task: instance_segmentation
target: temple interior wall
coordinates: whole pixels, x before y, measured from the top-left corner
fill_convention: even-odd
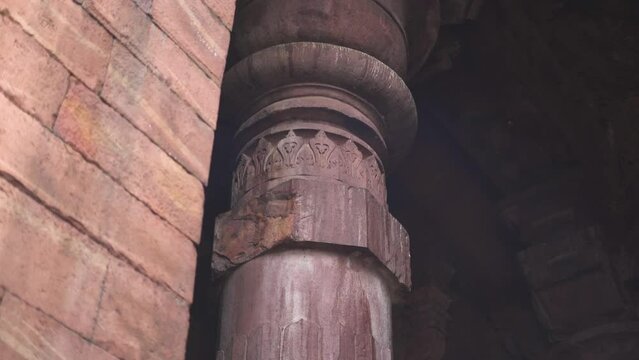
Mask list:
[[[203,206],[217,121],[220,85],[224,70],[235,4],[228,0],[52,0],[4,0],[0,2],[0,246],[0,359],[183,359],[186,349],[190,305],[193,301],[197,251],[201,238]]]

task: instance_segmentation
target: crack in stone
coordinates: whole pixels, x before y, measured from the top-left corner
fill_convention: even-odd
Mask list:
[[[140,265],[135,264],[122,253],[118,251],[111,245],[107,242],[101,239],[86,228],[83,224],[73,217],[66,214],[56,207],[47,203],[41,199],[31,190],[10,174],[0,169],[0,178],[3,178],[22,192],[55,215],[59,219],[67,223],[102,247],[113,257],[123,262],[148,279],[153,283],[164,289],[169,291],[189,304],[189,301],[170,287],[166,282],[155,279]]]
[[[91,339],[94,339],[95,333],[98,323],[100,312],[102,308],[102,304],[103,298],[105,291],[105,287],[107,278],[109,275],[111,262],[109,261],[106,266],[106,270],[101,283],[96,312],[93,325],[90,334]]]

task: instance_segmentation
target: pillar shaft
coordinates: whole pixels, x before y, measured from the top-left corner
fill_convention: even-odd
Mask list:
[[[228,345],[222,351],[235,359],[307,359],[312,360],[335,359],[391,359],[391,307],[389,290],[382,276],[373,271],[369,271],[361,254],[348,254],[332,251],[308,249],[290,249],[269,253],[244,264],[231,274],[223,294],[222,332],[221,343]]]
[[[214,248],[213,269],[224,277],[218,359],[392,359],[391,303],[395,292],[411,287],[408,233],[387,211],[385,178],[387,170],[407,152],[415,134],[417,118],[414,101],[402,77],[408,71],[409,37],[405,28],[409,8],[406,0],[360,0],[344,1],[322,0],[256,0],[239,2],[233,48],[239,60],[228,70],[223,87],[223,118],[237,127],[235,138],[237,157],[233,181],[231,210],[217,218]]]

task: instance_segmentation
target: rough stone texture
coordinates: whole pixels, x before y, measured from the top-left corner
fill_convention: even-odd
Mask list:
[[[0,358],[5,360],[42,359],[80,359],[103,360],[117,360],[106,352],[70,330],[44,313],[38,310],[11,294],[6,294],[0,305]]]
[[[207,183],[214,134],[211,128],[198,118],[197,114],[120,44],[116,44],[113,50],[112,59],[101,95],[109,103],[129,120],[136,127],[162,148],[205,184]]]
[[[1,123],[0,140],[0,172],[6,173],[21,183],[41,200],[84,228],[98,240],[129,259],[151,277],[167,285],[187,300],[191,299],[195,259],[195,250],[191,241],[163,221],[95,166],[86,162],[83,158],[28,115],[22,112],[3,96],[0,96],[0,109],[2,117],[13,120]]]
[[[108,253],[69,224],[57,218],[45,208],[0,177],[0,263],[2,267],[0,274],[0,285],[62,322],[75,331],[86,337],[91,336],[99,301],[102,283],[109,261]]]
[[[176,42],[182,48],[193,58],[219,83],[225,67],[227,50],[230,39],[230,34],[227,28],[215,18],[200,0],[153,0],[151,14],[154,19]]]
[[[5,15],[0,15],[0,68],[0,90],[15,101],[26,111],[35,116],[47,126],[51,126],[68,86],[68,73],[61,64],[55,60],[31,37]]]
[[[203,207],[203,184],[207,184],[223,72],[230,32],[201,0],[160,1],[144,0],[0,0],[0,359],[89,359],[93,360],[138,359],[184,359],[196,264],[196,249],[200,236]],[[233,12],[221,15],[230,23]],[[114,261],[118,268],[108,272]]]
[[[310,242],[366,248],[380,260],[397,278],[406,288],[411,286],[408,235],[401,225],[388,212],[387,208],[381,204],[365,189],[351,187],[342,184],[302,180],[289,180],[270,189],[261,196],[248,196],[228,213],[221,215],[217,220],[214,247],[214,268],[220,272],[248,261],[266,251],[286,243],[295,242]]]
[[[80,84],[73,83],[62,106],[54,128],[54,132],[88,158],[96,163],[154,211],[186,234],[195,242],[199,241],[204,194],[202,184],[194,177],[189,174],[150,140],[116,112],[105,104],[87,88]]]
[[[0,5],[0,10],[7,10],[11,17],[15,20],[43,46],[55,55],[60,62],[91,88],[95,89],[101,86],[106,70],[113,41],[111,35],[105,30],[80,7],[70,1],[64,0],[57,0],[44,2],[36,0],[5,0]]]
[[[390,360],[392,351],[391,308],[389,290],[383,278],[373,270],[360,253],[337,254],[333,251],[305,250],[297,249],[266,254],[244,265],[231,274],[224,287],[222,302],[221,334],[219,360],[304,359],[314,360],[331,359],[369,359]]]
[[[219,85],[207,76],[173,41],[154,24],[149,17],[130,0],[86,0],[83,5],[88,11],[101,21],[103,25],[109,29],[161,78],[167,82],[169,86],[196,110],[211,126],[215,127],[218,110],[219,96]]]
[[[231,30],[233,25],[236,5],[236,0],[203,0],[205,4],[209,7],[216,16],[219,17],[226,27]]]
[[[141,9],[147,13],[150,13],[153,3],[154,0],[134,0],[134,1]]]
[[[156,358],[170,360],[184,359],[186,338],[188,327],[189,310],[188,303],[177,297],[172,293],[145,278],[125,264],[117,261],[110,266],[105,283],[101,309],[97,319],[94,337],[94,342],[119,358],[135,360]]]

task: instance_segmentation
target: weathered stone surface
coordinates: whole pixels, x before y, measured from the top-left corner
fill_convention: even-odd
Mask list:
[[[83,6],[92,14],[106,27],[116,34],[117,38],[134,52],[155,73],[162,79],[167,82],[170,87],[197,111],[202,118],[214,127],[217,117],[220,91],[218,84],[207,76],[171,39],[154,24],[149,17],[130,0],[86,0]]]
[[[31,37],[27,34],[15,23],[4,15],[0,15],[0,74],[0,89],[25,111],[33,115],[46,125],[51,126],[68,86],[68,72],[62,65],[55,60]],[[4,119],[7,114],[5,109],[1,108]]]
[[[97,88],[102,84],[108,63],[111,48],[113,41],[112,36],[84,11],[78,6],[70,1],[62,0],[49,1],[25,0],[7,0],[0,2],[0,10],[7,10],[12,18],[14,19],[43,46],[55,55],[59,61],[75,75],[93,89]]]
[[[105,283],[101,309],[97,319],[94,342],[119,358],[134,360],[155,358],[170,360],[184,359],[186,340],[188,328],[189,308],[187,302],[147,279],[122,262],[116,261],[110,266]]]
[[[220,18],[226,27],[230,30],[232,29],[235,14],[236,2],[235,0],[204,0],[205,4],[212,10],[214,14]]]
[[[406,74],[407,58],[407,43],[401,24],[396,20],[402,15],[394,12],[395,8],[400,9],[404,7],[404,1],[379,1],[364,0],[336,1],[326,0],[304,1],[274,0],[254,0],[240,4],[234,26],[235,46],[240,57],[245,57],[254,52],[279,44],[306,42],[314,42],[339,45],[366,53],[380,60],[402,76]],[[380,6],[380,2],[395,6]]]
[[[147,13],[150,13],[153,3],[153,0],[134,0],[134,1],[141,9]]]
[[[195,263],[195,250],[192,242],[153,213],[95,166],[86,162],[81,156],[35,120],[17,108],[4,96],[0,95],[0,109],[3,119],[12,119],[0,123],[0,171],[16,179],[46,204],[56,209],[63,216],[85,228],[93,237],[127,258],[152,278],[167,285],[187,300],[191,300]]]
[[[386,207],[378,202],[373,196],[364,189],[355,188],[337,183],[319,182],[300,180],[289,180],[272,188],[260,195],[254,196],[250,194],[231,211],[220,216],[217,221],[213,268],[219,272],[246,262],[262,253],[279,245],[292,242],[312,242],[366,248],[380,260],[398,279],[404,286],[411,287],[408,235],[399,222],[390,215]]]
[[[225,285],[222,301],[221,335],[219,360],[238,359],[256,360],[267,359],[371,359],[390,360],[392,344],[391,309],[389,290],[385,279],[376,271],[362,254],[352,250],[339,253],[332,251],[301,249],[290,249],[266,254],[245,264],[231,274]]]
[[[228,46],[230,39],[230,31],[216,19],[212,15],[201,0],[153,0],[151,14],[156,22],[173,38],[182,49],[199,63],[215,79],[220,82],[224,71]]]
[[[142,133],[116,112],[101,101],[95,94],[79,83],[73,83],[62,106],[54,128],[55,133],[72,145],[87,158],[96,163],[154,211],[186,234],[195,242],[199,241],[204,198],[202,183],[189,174]]]
[[[103,360],[116,360],[116,358],[100,348],[90,343],[84,338],[73,332],[44,313],[27,304],[11,294],[6,294],[0,305],[0,358],[5,360],[42,359],[80,359]]]
[[[208,182],[209,168],[214,136],[213,129],[200,120],[194,111],[120,44],[116,43],[114,47],[111,62],[101,95],[140,130],[204,183]]]
[[[0,263],[2,267],[0,274],[0,285],[51,315],[68,326],[86,337],[90,336],[97,311],[102,281],[104,277],[109,259],[107,252],[67,223],[57,218],[45,208],[0,177]]]

